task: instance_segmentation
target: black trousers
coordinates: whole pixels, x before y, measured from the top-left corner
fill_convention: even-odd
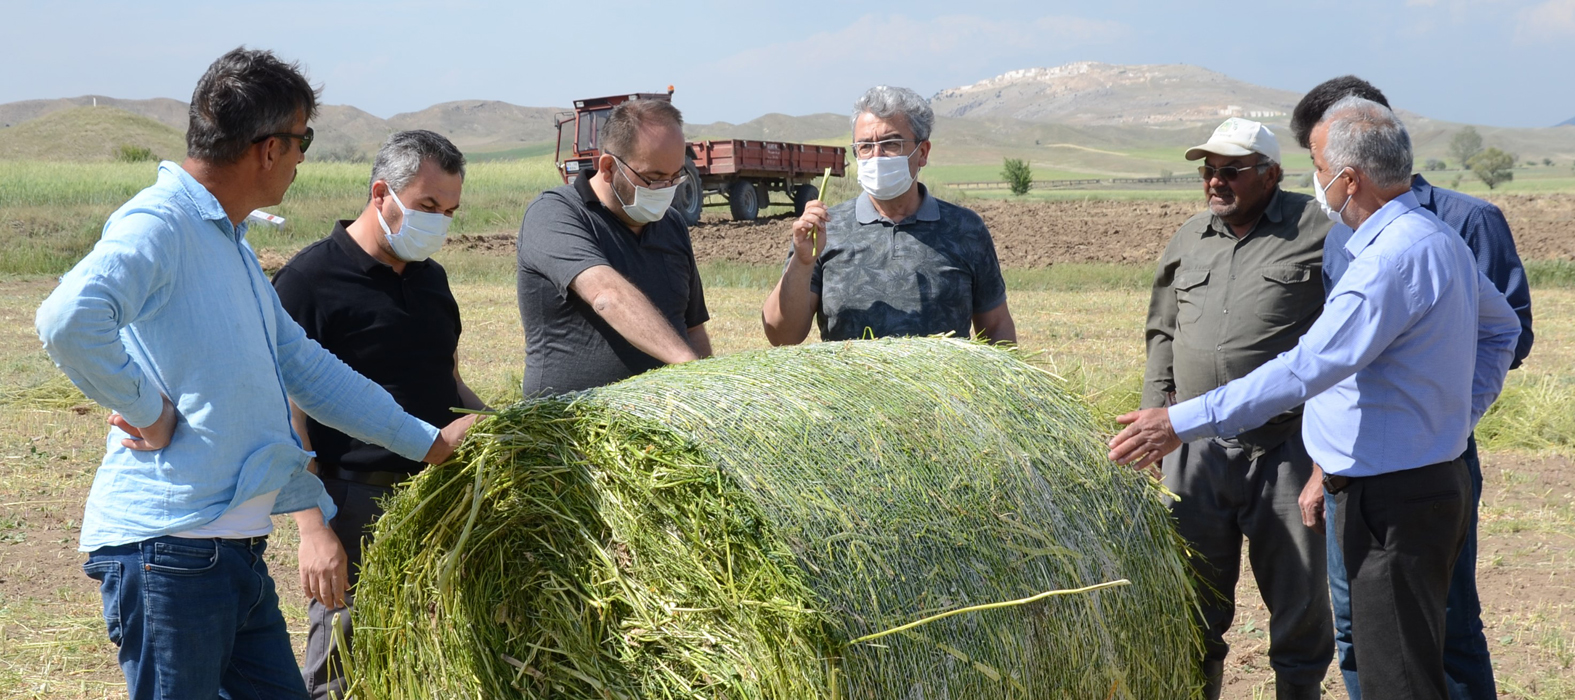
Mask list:
[[[1355,478],[1337,496],[1336,536],[1344,556],[1350,588],[1353,643],[1360,671],[1358,679],[1363,697],[1391,700],[1448,700],[1443,660],[1446,622],[1446,605],[1452,570],[1465,541],[1471,512],[1472,488],[1468,468],[1461,458],[1448,462],[1376,476]]]
[[[310,695],[315,700],[345,697],[344,669],[353,635],[351,620],[354,592],[362,557],[363,539],[370,537],[370,527],[383,512],[379,501],[392,492],[392,488],[357,483],[326,477],[322,482],[339,510],[329,524],[339,539],[347,554],[349,589],[345,595],[346,607],[332,608],[313,600],[308,603],[308,635],[302,672]],[[341,649],[334,638],[336,625],[342,635],[345,648]]]

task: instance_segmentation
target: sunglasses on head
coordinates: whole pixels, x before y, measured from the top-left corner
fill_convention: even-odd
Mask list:
[[[307,127],[304,134],[297,134],[286,132],[280,132],[264,134],[255,138],[252,142],[254,144],[260,143],[270,138],[291,138],[300,140],[300,150],[302,154],[306,153],[313,141],[315,136],[314,131],[311,127]]]
[[[1211,179],[1217,174],[1222,180],[1233,180],[1247,170],[1262,170],[1272,164],[1264,162],[1248,166],[1228,166],[1218,167],[1207,165],[1203,165],[1198,168],[1199,175],[1205,180]]]

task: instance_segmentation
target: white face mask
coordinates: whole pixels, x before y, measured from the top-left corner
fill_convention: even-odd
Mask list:
[[[909,165],[909,160],[912,154],[901,156],[878,156],[858,161],[858,178],[861,186],[872,198],[884,201],[896,198],[904,194],[912,187],[914,180]]]
[[[638,223],[650,223],[661,220],[670,207],[676,195],[677,185],[659,189],[652,189],[637,185],[624,173],[625,180],[635,189],[634,202],[626,204],[614,185],[613,192],[628,217]],[[629,167],[614,157],[615,162],[620,166],[615,170],[622,173],[623,168]]]
[[[1343,224],[1343,211],[1350,202],[1349,197],[1339,210],[1334,210],[1327,201],[1327,192],[1338,178],[1341,173],[1337,173],[1327,186],[1318,184],[1317,170],[1313,174],[1315,198],[1320,207],[1329,219],[1333,222]]]
[[[392,232],[379,208],[377,215],[387,241],[396,257],[404,261],[413,262],[425,260],[440,249],[446,239],[446,234],[452,219],[445,214],[407,209],[390,187],[389,193],[401,210],[403,219],[399,232]]]

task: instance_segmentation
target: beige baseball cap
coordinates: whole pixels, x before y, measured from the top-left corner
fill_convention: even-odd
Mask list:
[[[1280,163],[1280,150],[1276,138],[1268,128],[1259,122],[1233,117],[1224,121],[1213,133],[1206,143],[1192,148],[1186,152],[1185,157],[1189,161],[1203,158],[1210,154],[1226,156],[1243,156],[1255,153],[1263,155],[1273,162]]]

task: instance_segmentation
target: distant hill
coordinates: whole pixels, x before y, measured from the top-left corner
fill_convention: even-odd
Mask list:
[[[23,101],[0,104],[0,128],[15,126],[23,122],[57,112],[87,106],[113,107],[160,122],[183,133],[188,124],[188,104],[182,101],[165,98],[138,100],[121,99],[103,96],[87,95],[82,97]]]
[[[392,130],[427,129],[443,134],[463,149],[479,147],[509,148],[531,143],[554,140],[557,134],[553,116],[568,109],[545,107],[525,107],[499,101],[467,100],[439,104],[417,112],[396,114],[386,121]]]
[[[1083,125],[1152,125],[1182,122],[1216,122],[1230,115],[1262,119],[1288,115],[1300,97],[1297,93],[1258,86],[1192,65],[1114,65],[1092,62],[1079,62],[1056,67],[1016,70],[967,86],[943,90],[930,100],[937,115],[953,117],[989,117]]]
[[[1083,61],[1056,67],[1016,70],[969,85],[940,91],[930,101],[937,114],[935,165],[999,164],[1003,157],[1026,158],[1040,168],[1068,172],[1142,176],[1190,169],[1181,156],[1186,147],[1202,142],[1225,116],[1240,115],[1264,121],[1280,138],[1288,162],[1303,162],[1306,153],[1294,146],[1286,125],[1299,94],[1255,85],[1212,71],[1189,65],[1115,65]],[[319,144],[309,158],[365,158],[394,130],[424,128],[445,134],[476,160],[534,157],[551,153],[557,136],[553,117],[566,108],[528,107],[497,101],[463,99],[383,119],[349,105],[322,105],[313,123]],[[0,104],[0,143],[13,144],[0,153],[31,153],[40,158],[103,157],[113,145],[150,135],[145,124],[113,121],[128,130],[119,137],[101,131],[95,144],[74,144],[74,136],[53,125],[52,138],[2,136],[34,121],[98,101],[100,109],[118,108],[180,131],[185,129],[187,105],[174,99],[131,100],[88,96]],[[744,123],[689,123],[684,131],[691,138],[743,138],[845,144],[852,138],[848,115],[825,113],[797,116],[771,113]],[[1478,126],[1485,143],[1536,161],[1547,156],[1562,161],[1575,158],[1575,128],[1520,129]],[[1448,141],[1465,125],[1434,120],[1401,109],[1400,114],[1411,131],[1418,163],[1429,158],[1447,159]],[[26,133],[46,129],[47,123],[30,126]]]
[[[1574,117],[1561,123],[1555,126],[1575,126],[1575,117]]]
[[[685,124],[686,135],[692,139],[744,139],[801,142],[836,140],[851,140],[851,123],[848,115],[822,113],[796,117],[778,113],[771,113],[742,124],[719,122],[708,124]]]
[[[12,127],[0,128],[0,159],[92,161],[112,160],[116,149],[123,144],[150,149],[155,157],[161,159],[182,160],[186,151],[184,135],[166,124],[118,108],[103,106],[98,107],[82,107],[50,112]]]

